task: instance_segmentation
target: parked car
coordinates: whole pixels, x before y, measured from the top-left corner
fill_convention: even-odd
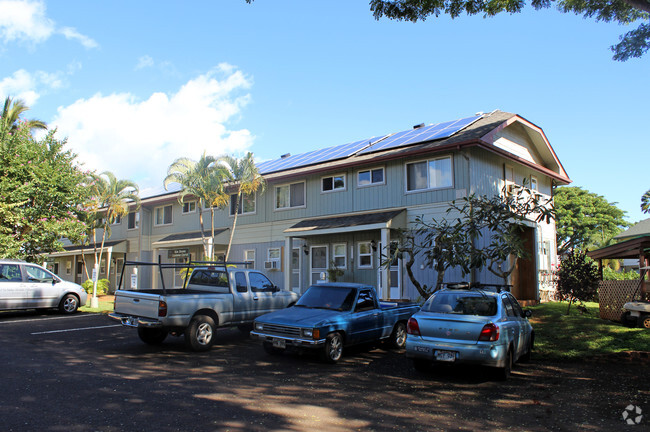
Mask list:
[[[158,266],[161,274],[164,268],[191,271],[189,279],[184,288],[168,289],[164,288],[118,289],[115,293],[115,301],[114,312],[108,316],[126,326],[137,328],[140,339],[147,344],[161,344],[169,334],[175,336],[184,336],[187,346],[194,351],[205,351],[210,349],[214,343],[217,328],[237,326],[247,333],[251,330],[254,319],[260,315],[284,308],[296,302],[299,296],[291,291],[278,289],[262,272],[232,266],[221,263],[209,263],[185,265],[133,262],[127,261],[124,266]]]
[[[507,292],[491,292],[481,289],[471,288],[465,285],[460,289],[443,289],[433,294],[416,314],[409,320],[407,328],[406,355],[417,370],[425,370],[433,364],[440,363],[475,364],[495,368],[500,379],[507,379],[515,362],[529,360],[534,343],[534,331],[528,320],[532,312],[523,310],[514,296]]]
[[[69,314],[77,312],[78,307],[85,304],[87,300],[87,293],[80,285],[63,280],[54,274],[39,265],[18,260],[0,259],[0,310],[32,309],[41,308],[58,308],[62,313]]]
[[[383,340],[389,341],[394,348],[402,348],[405,344],[407,319],[419,308],[415,303],[395,303],[378,301],[374,287],[356,283],[322,283],[310,287],[293,307],[258,317],[255,321],[251,336],[262,341],[264,349],[271,354],[279,353],[288,348],[301,348],[318,350],[323,360],[329,363],[336,363],[342,356],[344,346]]]

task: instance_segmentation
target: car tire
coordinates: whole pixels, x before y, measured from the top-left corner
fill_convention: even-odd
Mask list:
[[[397,349],[401,349],[405,347],[406,339],[406,326],[404,322],[399,322],[395,324],[389,340],[389,344],[392,348]]]
[[[161,328],[156,328],[138,327],[138,334],[141,340],[145,343],[151,345],[158,345],[162,343],[166,338],[168,334],[168,330]]]
[[[637,320],[631,316],[631,312],[630,311],[626,311],[622,314],[621,319],[621,321],[624,326],[632,328],[633,327],[637,324]]]
[[[325,345],[321,352],[321,357],[323,361],[333,364],[339,361],[342,356],[343,348],[343,339],[340,333],[336,332],[329,334],[326,339]]]
[[[419,372],[426,372],[430,369],[431,363],[428,361],[423,359],[413,358],[415,359],[411,359],[412,364],[415,370]]]
[[[639,317],[639,327],[643,328],[650,329],[650,314],[646,314]]]
[[[188,347],[194,351],[198,351],[198,352],[210,350],[213,344],[216,331],[215,321],[210,317],[206,315],[196,315],[191,321],[189,326],[185,330],[185,341]]]
[[[62,299],[59,305],[59,311],[65,314],[72,314],[77,312],[79,304],[79,300],[75,295],[71,294],[66,294]]]
[[[506,356],[506,362],[503,368],[497,368],[496,373],[497,379],[501,381],[506,381],[509,377],[511,373],[513,364],[513,356],[512,349],[508,349]]]
[[[263,342],[263,348],[267,354],[272,355],[279,355],[283,353],[285,349],[274,347],[271,342]]]

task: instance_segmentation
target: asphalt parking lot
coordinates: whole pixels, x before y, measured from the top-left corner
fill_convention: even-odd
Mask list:
[[[216,346],[210,352],[197,353],[186,350],[182,339],[170,337],[162,346],[152,347],[141,343],[134,329],[121,327],[101,314],[77,314],[68,318],[54,313],[20,312],[0,312],[1,364],[0,417],[4,431],[307,431],[528,430],[532,431],[565,430],[612,431],[627,427],[622,418],[623,409],[633,403],[650,416],[650,367],[648,362],[542,364],[536,361],[516,367],[509,382],[496,382],[488,372],[471,368],[439,368],[423,375],[414,371],[401,352],[377,347],[363,347],[345,351],[343,360],[334,366],[320,363],[315,355],[268,356],[256,342],[235,329],[219,330]],[[640,424],[629,426],[630,430],[650,430],[650,423],[645,415]]]

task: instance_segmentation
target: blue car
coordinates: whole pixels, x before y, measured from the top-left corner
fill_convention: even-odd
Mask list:
[[[406,355],[417,370],[425,370],[433,364],[449,363],[482,365],[495,368],[498,377],[503,380],[507,379],[515,362],[529,360],[534,343],[534,331],[528,320],[531,314],[530,310],[524,311],[512,294],[508,292],[494,292],[473,288],[443,289],[431,295],[419,311],[409,319],[407,326]]]

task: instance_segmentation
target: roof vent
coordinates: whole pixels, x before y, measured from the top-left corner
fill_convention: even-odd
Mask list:
[[[286,154],[281,155],[281,159],[284,159],[290,157],[291,155],[290,153],[286,153]]]
[[[426,125],[423,123],[416,125],[413,126],[413,129],[418,129],[423,127]]]

